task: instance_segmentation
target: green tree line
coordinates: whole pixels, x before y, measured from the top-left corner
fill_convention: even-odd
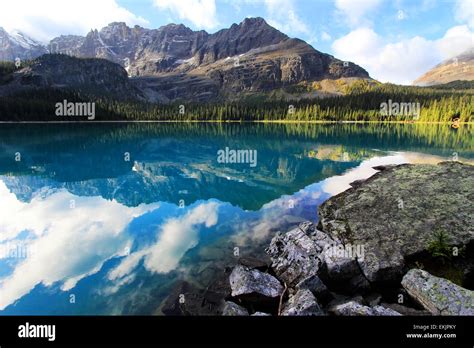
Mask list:
[[[52,89],[32,90],[11,96],[0,97],[0,121],[22,120],[27,121],[39,121],[43,120],[68,121],[68,118],[58,118],[55,114],[55,104],[64,100],[76,102],[96,102],[96,120],[150,120],[173,121],[409,121],[432,122],[451,122],[455,120],[462,122],[473,122],[474,94],[469,91],[446,90],[438,88],[407,87],[388,84],[382,84],[370,87],[356,85],[345,95],[323,98],[297,101],[256,99],[225,103],[189,103],[157,104],[135,101],[121,101],[106,97],[92,97],[73,91]],[[419,103],[421,109],[417,118],[412,115],[381,115],[381,104],[390,101],[398,103]]]

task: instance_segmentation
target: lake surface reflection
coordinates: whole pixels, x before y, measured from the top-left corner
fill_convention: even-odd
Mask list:
[[[178,281],[186,280],[203,289],[227,266],[236,264],[236,249],[240,256],[259,256],[276,232],[286,230],[305,220],[317,221],[317,207],[328,198],[347,189],[352,181],[371,176],[375,165],[414,162],[435,163],[442,160],[460,160],[472,163],[474,157],[473,128],[453,129],[447,126],[407,125],[301,124],[295,125],[223,124],[145,124],[7,125],[0,125],[0,314],[160,314],[159,308]],[[255,150],[258,154],[256,166],[219,162],[217,152],[226,149]]]

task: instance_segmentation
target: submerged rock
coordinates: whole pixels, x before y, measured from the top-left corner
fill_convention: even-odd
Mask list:
[[[365,255],[358,260],[361,270],[370,282],[389,282],[398,283],[404,274],[405,260],[427,252],[429,243],[435,239],[437,231],[445,232],[448,237],[448,243],[453,246],[462,246],[474,241],[474,205],[471,200],[474,195],[474,167],[456,162],[446,162],[436,165],[406,164],[392,167],[376,168],[380,171],[365,181],[330,199],[319,207],[319,228],[332,238],[341,241],[344,245],[363,246]]]
[[[474,291],[463,288],[445,279],[436,277],[423,270],[417,269],[411,269],[403,278],[402,285],[410,295],[433,315],[474,315]]]
[[[288,301],[283,308],[281,315],[286,316],[318,316],[325,315],[313,294],[307,289],[304,289],[297,291],[295,295],[291,296]]]
[[[185,281],[180,281],[173,289],[162,305],[161,311],[164,315],[173,316],[208,316],[220,315],[222,306],[224,302],[224,295],[213,291],[205,290],[199,288]]]
[[[246,308],[245,308],[234,303],[235,302],[226,301],[224,305],[222,316],[248,316],[249,314]]]
[[[271,275],[260,271],[256,269],[250,269],[241,265],[237,265],[233,270],[229,278],[233,297],[241,297],[250,300],[256,300],[254,301],[279,298],[283,291],[283,287],[277,279]]]
[[[380,306],[376,306],[372,307],[365,306],[355,301],[352,301],[344,303],[335,305],[329,308],[329,312],[335,315],[340,316],[400,316],[401,314],[391,309]]]

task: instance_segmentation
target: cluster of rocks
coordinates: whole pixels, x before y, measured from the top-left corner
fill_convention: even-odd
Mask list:
[[[474,315],[474,292],[459,286],[448,280],[435,276],[413,265],[422,265],[417,260],[430,263],[435,261],[428,249],[438,230],[442,230],[454,250],[465,249],[464,257],[450,257],[450,262],[461,271],[464,284],[468,284],[472,276],[474,233],[474,208],[472,204],[474,167],[455,162],[446,162],[436,165],[408,165],[376,167],[377,173],[368,179],[352,183],[350,189],[326,201],[319,209],[319,225],[307,222],[284,234],[279,233],[272,240],[266,251],[272,262],[266,272],[250,267],[239,265],[234,268],[230,277],[231,295],[224,308],[224,315],[264,313],[276,315]]]
[[[454,162],[447,162],[436,165],[408,165],[375,167],[379,172],[366,180],[353,183],[350,189],[327,200],[319,209],[319,225],[305,222],[286,233],[277,233],[266,250],[268,259],[241,258],[236,266],[228,267],[224,275],[199,296],[188,296],[193,301],[173,307],[178,297],[172,298],[163,312],[198,314],[237,316],[249,315],[316,316],[330,315],[343,316],[453,315],[474,315],[473,271],[474,267],[474,206],[472,202],[474,195],[474,167]],[[457,272],[456,282],[467,287],[462,287],[446,279],[433,275],[448,274],[440,271],[438,259],[430,253],[429,246],[439,230],[445,233],[448,245],[443,252],[456,251],[454,255],[447,255],[449,266]]]
[[[234,267],[229,278],[231,293],[223,307],[223,316],[245,316],[249,315],[316,316],[332,315],[341,316],[388,316],[411,315],[474,315],[474,292],[463,288],[445,279],[436,277],[421,269],[412,269],[403,278],[401,284],[403,288],[397,289],[399,293],[409,297],[402,305],[398,303],[384,303],[382,294],[376,293],[370,282],[365,278],[358,265],[357,256],[340,255],[334,251],[341,244],[316,228],[311,222],[305,222],[287,233],[275,236],[267,250],[271,260],[271,266],[264,271],[252,266],[240,264]]]

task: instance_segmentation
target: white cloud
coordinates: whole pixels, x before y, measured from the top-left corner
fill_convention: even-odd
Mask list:
[[[350,60],[365,67],[368,65],[372,65],[373,55],[379,53],[383,42],[382,38],[376,34],[374,30],[369,28],[360,28],[350,32],[350,33],[343,37],[338,39],[332,44],[332,48],[337,57],[344,60]]]
[[[2,1],[0,16],[0,26],[2,26],[8,31],[17,29],[40,41],[46,42],[53,38],[62,34],[72,34],[83,35],[92,29],[99,29],[114,21],[121,21],[125,22],[129,25],[145,25],[149,23],[143,18],[135,15],[126,9],[119,6],[115,0],[87,0],[75,1],[53,0],[16,0],[14,1]]]
[[[368,20],[366,16],[372,11],[376,9],[382,2],[382,0],[336,0],[335,3],[338,15],[342,16],[348,25],[353,26],[368,25]]]
[[[154,0],[154,5],[163,10],[167,10],[171,11],[173,15],[178,16],[179,19],[189,20],[192,23],[199,28],[212,29],[218,25],[216,6],[215,0]]]
[[[203,224],[208,228],[215,225],[218,219],[217,215],[218,203],[214,202],[204,204],[200,205],[190,211],[182,218],[171,219],[162,226],[159,241],[148,250],[144,265],[148,270],[158,273],[165,273],[175,269],[181,259],[187,251],[195,247],[199,243],[199,238],[197,226]]]
[[[311,35],[311,30],[304,21],[300,18],[296,12],[295,5],[293,0],[264,0],[264,1],[268,15],[268,23],[284,33],[292,35]]]
[[[22,242],[27,250],[34,252],[24,259],[18,259],[11,274],[0,279],[0,310],[4,308],[28,293],[38,284],[49,286],[57,282],[62,283],[62,290],[66,291],[74,287],[78,281],[100,270],[105,261],[115,256],[122,255],[130,243],[130,237],[124,232],[129,223],[136,217],[158,208],[159,204],[143,205],[132,208],[98,197],[77,197],[63,190],[46,197],[36,197],[29,203],[20,202],[0,180],[0,200],[2,204],[0,219],[0,245],[15,242]],[[25,240],[20,237],[24,230],[28,232],[29,238]],[[71,199],[75,201],[75,209],[70,208]]]
[[[323,41],[330,41],[332,38],[330,34],[325,31],[323,31],[321,35],[322,42]]]
[[[197,206],[193,208],[182,217],[170,219],[161,226],[158,232],[159,237],[156,243],[150,246],[135,252],[124,258],[118,266],[109,272],[108,278],[115,281],[121,278],[128,277],[131,273],[138,265],[143,258],[146,269],[154,273],[167,273],[175,269],[186,252],[196,246],[199,241],[199,226],[203,225],[208,228],[217,224],[219,203],[215,202],[208,202]]]
[[[455,6],[455,15],[457,20],[462,23],[466,23],[472,30],[474,27],[474,4],[473,0],[457,0]]]
[[[335,55],[340,59],[353,61],[368,70],[372,77],[383,82],[390,82],[402,84],[408,84],[442,61],[456,56],[472,47],[474,38],[474,33],[466,25],[450,28],[441,39],[431,40],[418,36],[396,42],[387,42],[372,29],[368,28],[357,28],[345,36],[335,41],[332,46]]]
[[[175,269],[186,252],[197,245],[199,241],[199,228],[203,226],[208,228],[217,224],[219,203],[214,201],[200,204],[190,208],[182,216],[166,220],[157,232],[157,242],[132,253],[128,253],[134,238],[127,233],[127,228],[134,219],[155,210],[158,215],[160,204],[141,205],[137,207],[127,207],[115,201],[110,201],[100,197],[78,197],[65,190],[57,191],[46,196],[38,195],[28,203],[19,201],[14,193],[10,192],[4,183],[0,179],[0,201],[3,205],[0,214],[0,263],[8,261],[12,268],[11,273],[0,278],[0,311],[27,294],[38,284],[49,286],[59,282],[63,291],[67,291],[75,287],[80,280],[99,271],[107,260],[120,256],[125,256],[120,264],[108,273],[108,279],[114,281],[113,286],[103,290],[112,293],[121,286],[134,280],[132,272],[142,259],[146,269],[155,273],[166,273]],[[27,258],[3,259],[9,257],[8,250],[20,246],[27,251]],[[74,200],[74,209],[70,208],[71,200]],[[28,236],[25,240],[25,230]]]
[[[466,25],[462,25],[451,28],[447,31],[443,38],[435,41],[435,45],[437,50],[441,53],[443,58],[446,59],[451,58],[460,54],[474,47],[474,32],[469,29]]]

